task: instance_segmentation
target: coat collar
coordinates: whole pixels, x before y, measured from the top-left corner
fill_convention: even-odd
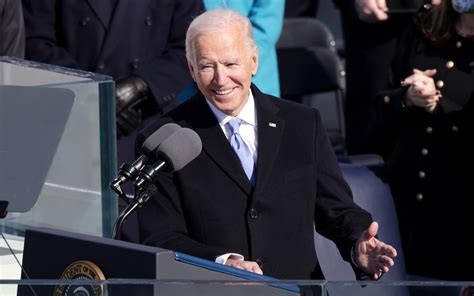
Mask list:
[[[112,19],[114,14],[114,12],[119,5],[121,1],[119,0],[87,0],[87,1],[89,5],[96,15],[100,21],[103,27],[107,30]]]
[[[134,1],[120,0],[87,0],[92,9],[99,19],[106,32],[103,40],[102,49],[98,58],[97,61],[101,61],[105,57],[110,56],[111,53],[122,50],[123,49],[116,47],[118,46],[116,41],[121,38],[123,26],[124,17],[130,14],[130,5],[134,5]]]

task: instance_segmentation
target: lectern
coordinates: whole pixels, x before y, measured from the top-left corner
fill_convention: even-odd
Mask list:
[[[102,295],[184,295],[228,296],[255,295],[268,296],[299,295],[300,288],[296,285],[269,283],[236,285],[235,281],[276,281],[276,279],[237,269],[177,252],[110,239],[50,229],[43,228],[26,230],[23,263],[23,268],[28,274],[30,279],[91,278],[93,273],[102,275],[106,279],[138,279],[157,279],[156,283],[135,285],[102,285]],[[30,287],[22,286],[19,291],[19,295],[34,295],[31,289],[35,291],[36,295],[57,295],[58,291],[65,291],[65,287],[41,286]],[[207,283],[201,281],[227,281],[234,282],[234,285],[214,284]],[[86,262],[94,268],[80,269],[80,262]],[[180,284],[171,284],[177,281],[185,281]],[[76,267],[64,272],[76,263]],[[190,281],[200,281],[202,282],[194,284]]]

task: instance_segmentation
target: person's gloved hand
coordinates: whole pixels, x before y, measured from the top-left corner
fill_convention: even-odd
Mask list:
[[[138,127],[142,120],[142,115],[140,110],[136,108],[138,104],[148,99],[148,92],[146,83],[140,77],[134,76],[130,76],[116,80],[116,112],[117,134],[119,138],[129,134]]]

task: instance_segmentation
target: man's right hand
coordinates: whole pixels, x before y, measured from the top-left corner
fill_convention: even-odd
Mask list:
[[[388,10],[386,0],[355,0],[354,2],[355,9],[360,20],[366,22],[371,23],[375,23],[388,20],[388,16],[387,12]]]
[[[262,275],[264,273],[263,272],[257,263],[253,261],[245,261],[233,259],[229,258],[225,263],[225,265],[252,272]]]

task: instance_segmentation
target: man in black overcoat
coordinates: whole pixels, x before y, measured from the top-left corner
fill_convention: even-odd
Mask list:
[[[258,66],[258,51],[252,38],[252,28],[247,19],[232,11],[220,9],[206,12],[195,19],[191,24],[186,37],[188,63],[191,75],[200,89],[188,102],[181,105],[140,133],[138,145],[164,123],[172,122],[195,130],[202,140],[203,149],[199,156],[182,169],[174,173],[161,173],[156,182],[161,191],[139,210],[140,239],[142,243],[174,250],[239,268],[284,279],[323,279],[314,247],[313,228],[336,243],[344,259],[352,263],[359,276],[365,274],[377,279],[394,264],[395,249],[376,238],[378,225],[369,214],[354,203],[348,186],[342,176],[318,112],[310,108],[261,93],[250,81]],[[236,118],[241,123],[238,135],[251,153],[255,164],[251,178],[244,172],[239,158],[228,141],[235,137],[226,123]]]

